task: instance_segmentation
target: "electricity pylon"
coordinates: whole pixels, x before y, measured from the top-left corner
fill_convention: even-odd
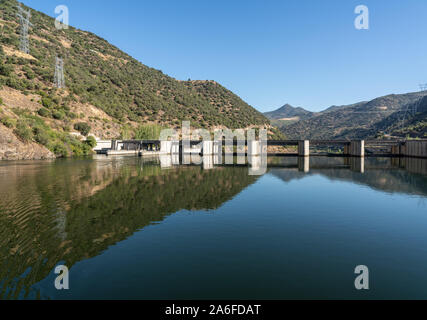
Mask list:
[[[57,89],[58,88],[60,89],[65,87],[64,68],[63,59],[59,57],[56,57],[55,68],[54,83]]]
[[[26,11],[22,8],[20,2],[17,7],[18,7],[18,11],[17,16],[19,17],[21,30],[20,28],[20,50],[25,53],[29,54],[29,34],[28,36],[29,27],[32,26],[31,21],[30,23],[31,14],[30,10]]]
[[[402,115],[400,121],[400,125],[401,129],[403,129],[405,124],[405,121],[412,119],[417,113],[417,111],[423,99],[421,97],[419,100],[411,104],[407,104],[405,110],[403,110]]]

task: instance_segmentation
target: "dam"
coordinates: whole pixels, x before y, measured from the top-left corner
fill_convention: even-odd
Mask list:
[[[162,154],[190,154],[213,155],[221,153],[229,147],[238,148],[237,153],[244,153],[251,156],[255,156],[263,154],[273,155],[277,156],[286,155],[305,157],[312,155],[327,155],[332,152],[318,153],[323,148],[332,148],[337,152],[334,152],[334,156],[340,155],[354,157],[377,156],[408,157],[427,158],[427,140],[351,140],[275,140],[259,141],[255,140],[245,141],[226,141],[222,140],[214,141],[171,141],[149,140],[101,140],[98,144],[94,151],[100,154],[113,155],[135,155],[140,156]],[[273,152],[269,151],[269,147],[282,147],[291,148],[284,152]]]

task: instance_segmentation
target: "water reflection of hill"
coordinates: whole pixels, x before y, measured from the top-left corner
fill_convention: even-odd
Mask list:
[[[380,191],[392,193],[400,193],[427,196],[427,160],[423,159],[397,158],[366,158],[364,161],[364,172],[357,171],[356,168],[360,168],[360,163],[361,159],[353,158],[340,158],[312,157],[310,160],[310,171],[305,173],[298,169],[296,158],[277,158],[273,160],[274,165],[270,166],[269,173],[287,182],[297,179],[302,179],[308,175],[319,174],[333,180],[347,181],[367,186]]]
[[[204,170],[199,166],[174,167],[163,171],[157,161],[145,162],[137,158],[102,158],[97,160],[71,160],[52,162],[36,162],[8,163],[0,165],[0,236],[0,298],[34,297],[36,293],[31,292],[31,287],[47,277],[57,263],[62,262],[71,268],[76,262],[99,255],[110,246],[125,239],[146,226],[161,221],[171,214],[180,210],[200,210],[217,208],[256,181],[257,176],[249,176],[247,167],[221,166],[211,170]],[[269,173],[285,181],[304,178],[308,175],[319,174],[331,179],[362,184],[377,190],[427,196],[426,160],[415,159],[367,158],[362,166],[359,159],[310,157],[308,174],[301,171],[307,163],[296,158],[269,158]]]
[[[248,176],[246,168],[219,168],[212,170],[203,170],[199,167],[182,167],[169,170],[162,170],[157,163],[152,164],[142,163],[140,159],[123,160],[109,161],[65,161],[54,164],[18,164],[8,169],[4,166],[0,168],[0,174],[3,178],[0,184],[0,253],[2,257],[0,264],[0,298],[34,297],[37,293],[31,292],[31,286],[45,278],[60,260],[70,267],[78,261],[98,255],[109,246],[125,239],[141,228],[164,219],[168,215],[183,209],[190,210],[214,209],[231,199],[249,185],[256,181],[257,177]]]

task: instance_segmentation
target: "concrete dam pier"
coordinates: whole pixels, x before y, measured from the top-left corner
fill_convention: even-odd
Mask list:
[[[227,153],[230,148],[236,153],[235,149],[237,146],[237,153],[251,156],[255,156],[263,154],[274,155],[288,155],[304,157],[308,157],[312,155],[323,155],[315,152],[323,148],[334,148],[340,152],[335,155],[355,157],[376,156],[408,157],[423,158],[427,158],[427,140],[410,140],[402,141],[380,140],[310,140],[277,140],[259,141],[255,140],[247,141],[184,141],[137,140],[108,140],[106,141],[98,141],[98,146],[93,150],[100,154],[113,155],[135,155],[139,156],[169,154],[189,154],[212,155]],[[279,152],[272,153],[268,151],[268,147],[289,147],[294,148],[295,152],[277,153]]]

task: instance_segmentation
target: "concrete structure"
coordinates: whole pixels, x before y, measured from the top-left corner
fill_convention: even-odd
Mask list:
[[[255,172],[259,170],[261,166],[261,157],[257,156],[258,155],[248,156],[248,161],[250,165],[250,168]]]
[[[161,144],[160,151],[161,154],[171,154],[172,152],[172,141],[161,141],[160,144]]]
[[[298,160],[298,170],[302,172],[307,173],[310,171],[310,158],[309,156],[305,156],[303,157],[299,157]]]
[[[419,174],[427,174],[427,160],[422,158],[406,157],[390,157],[379,162],[370,160],[363,157],[345,157],[334,159],[331,161],[323,157],[282,157],[273,159],[256,155],[247,157],[248,162],[242,165],[248,167],[250,175],[261,175],[265,173],[267,168],[273,169],[276,168],[284,168],[298,170],[303,173],[313,172],[314,173],[320,170],[329,169],[338,170],[350,170],[362,174],[368,170],[390,168],[405,168],[407,171]],[[180,160],[182,160],[181,164],[186,165],[199,165],[206,170],[229,165],[236,166],[236,156],[231,163],[221,161],[220,155],[211,155],[185,154],[181,156],[169,154],[170,155],[160,155],[160,163],[162,168],[171,168],[176,165],[180,165]],[[133,151],[123,151],[127,153]]]
[[[351,141],[349,151],[349,155],[351,156],[360,157],[364,157],[365,155],[365,141],[363,140],[359,140],[361,141]]]
[[[181,149],[183,154],[201,154],[203,150],[203,142],[201,141],[184,141],[186,142],[181,141]]]
[[[222,153],[223,152],[219,153],[213,155],[213,159],[214,165],[222,165],[223,163],[223,158]]]
[[[213,144],[213,154],[216,155],[222,155],[222,145],[223,147],[222,141],[214,141]]]
[[[352,157],[350,160],[350,169],[355,172],[362,173],[366,172],[365,171],[365,158],[363,157]]]
[[[304,157],[308,157],[310,154],[310,144],[309,140],[303,140],[298,142],[298,156]]]
[[[202,151],[203,155],[213,155],[214,153],[214,142],[212,141],[203,141],[202,146]]]
[[[171,148],[171,153],[174,154],[179,154],[180,152],[180,142],[178,141],[172,141]]]
[[[402,154],[405,156],[412,157],[427,158],[427,141],[421,140],[409,140],[411,141],[406,141]]]
[[[124,147],[124,143],[120,140],[112,140],[111,143],[111,149],[112,151],[116,151],[125,150]],[[129,150],[129,149],[130,148],[126,149]]]
[[[399,157],[403,156],[412,157],[427,158],[427,140],[394,141],[392,140],[353,141],[343,140],[303,140],[265,141],[233,141],[229,149],[229,155],[226,148],[226,156],[233,157],[236,155],[236,146],[247,145],[247,156],[257,156],[267,154],[267,146],[297,146],[297,152],[293,153],[286,153],[286,155],[297,155],[303,157],[311,156],[310,147],[317,146],[319,150],[329,148],[323,154],[340,155],[337,153],[328,151],[331,146],[335,150],[344,149],[343,155],[356,157],[373,156],[392,156]],[[108,154],[120,154],[120,150],[127,154],[133,154],[127,151],[139,151],[139,154],[143,155],[147,153],[170,154],[194,154],[215,155],[224,153],[223,149],[224,141],[190,141],[185,144],[181,141],[138,140],[106,140],[104,141],[99,141],[97,146],[94,150],[100,153],[105,153],[109,150]],[[246,156],[245,152],[237,150],[237,153],[242,152],[242,156]]]
[[[255,140],[252,140],[247,142],[248,144],[248,156],[256,156],[261,154],[261,144],[260,142]]]
[[[159,156],[160,160],[160,165],[162,169],[172,168],[172,157],[168,154],[163,154]]]
[[[111,150],[113,151],[117,150],[117,140],[112,140],[111,145]]]
[[[112,147],[112,141],[110,140],[97,140],[97,146],[92,150],[96,152],[99,151],[106,150],[110,150]]]
[[[180,152],[180,142],[178,141],[160,141],[160,154],[179,154]]]
[[[425,159],[419,158],[414,158],[404,157],[406,158],[401,158],[395,159],[399,161],[399,167],[404,167],[407,171],[418,174],[422,174],[427,175],[427,162]]]
[[[173,154],[171,155],[172,161],[172,165],[180,165],[180,158],[179,154]]]
[[[397,144],[399,145],[395,145],[391,147],[391,154],[395,156],[398,156],[403,155],[403,145],[401,144]]]
[[[140,154],[141,153],[137,150],[107,150],[106,153],[108,155],[130,155],[139,156]]]

